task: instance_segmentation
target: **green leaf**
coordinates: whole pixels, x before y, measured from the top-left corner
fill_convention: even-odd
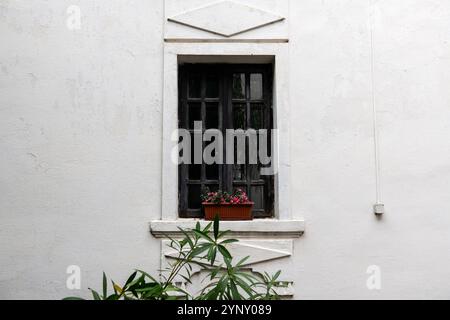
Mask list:
[[[137,292],[147,292],[156,289],[161,288],[161,286],[160,284],[152,283],[149,283],[145,284],[135,290]]]
[[[89,288],[89,289],[91,292],[93,296],[94,300],[102,300],[99,294],[94,290]]]
[[[213,246],[210,246],[208,252],[206,256],[208,261],[210,262],[212,259],[212,254]]]
[[[192,247],[193,249],[194,245],[187,231],[183,229],[180,227],[177,228],[185,235],[185,238],[181,241],[186,241],[189,245],[191,249]]]
[[[212,243],[214,243],[214,240],[210,237],[208,236],[206,232],[197,230],[194,229],[193,231],[198,235],[203,238]]]
[[[223,230],[225,231],[220,231],[218,235],[218,238],[222,238],[223,237],[227,234],[231,232],[230,230]]]
[[[142,293],[143,298],[147,299],[150,298],[162,298],[163,293],[164,295],[163,288],[160,286],[154,286],[156,287],[148,288],[145,290],[135,290]]]
[[[244,272],[240,271],[241,272],[236,272],[235,274],[240,277],[243,277],[249,281],[250,283],[255,284],[265,284],[262,282],[258,282],[259,279],[255,276],[249,273]]]
[[[212,223],[211,222],[207,224],[203,230],[204,233],[208,233],[210,230]]]
[[[137,269],[138,272],[147,277],[151,280],[156,283],[157,281],[152,276],[145,272],[141,270]]]
[[[210,280],[214,279],[217,275],[220,270],[220,268],[217,268],[213,269],[210,273]]]
[[[103,272],[103,298],[106,299],[107,295],[107,280],[105,272]]]
[[[186,291],[178,287],[171,285],[170,285],[166,288],[166,292],[180,292],[184,294],[188,297],[191,295]],[[177,299],[177,297],[174,298]]]
[[[247,256],[245,257],[239,261],[236,265],[237,267],[241,266],[244,262],[250,258],[250,256]]]
[[[174,240],[173,238],[168,235],[165,235],[166,238],[170,240],[170,243],[166,246],[173,248],[174,248],[174,244],[177,244],[178,246],[178,241]]]
[[[220,244],[227,244],[232,243],[239,242],[239,240],[235,239],[228,239],[221,241]]]
[[[215,261],[217,252],[217,247],[213,246],[212,248],[211,261],[211,265],[213,265]]]
[[[185,246],[187,242],[186,238],[185,238],[181,240],[180,239],[179,243],[182,249],[183,247],[184,249],[184,245]]]
[[[211,244],[207,243],[201,243],[203,244],[199,245],[192,250],[191,253],[191,257],[195,257],[200,255],[202,253],[207,250],[211,247]]]
[[[230,283],[230,288],[233,300],[241,300],[242,297],[241,296],[239,293],[235,283],[232,279]]]
[[[272,281],[276,281],[276,279],[280,276],[281,272],[281,270],[278,270],[274,276],[272,277]]]
[[[237,285],[241,288],[250,296],[254,293],[254,291],[243,279],[237,278],[235,280]]]
[[[187,277],[183,275],[180,275],[187,283],[192,284],[192,281]]]
[[[137,271],[136,271],[134,272],[133,272],[127,280],[124,286],[125,289],[132,281],[133,281],[137,274]]]
[[[111,281],[112,287],[114,291],[115,294],[117,294],[117,290],[115,286],[116,286],[116,285],[112,279]]]
[[[224,257],[224,261],[226,265],[227,269],[232,269],[231,261],[232,260],[226,257]]]
[[[232,257],[228,250],[222,245],[218,245],[218,248],[223,257],[225,257],[229,259],[232,259]]]
[[[85,299],[78,297],[66,297],[61,300],[85,300]]]
[[[137,278],[130,283],[129,282],[128,289],[131,290],[136,289],[137,286],[141,283],[145,283],[145,275],[143,274],[141,274],[141,276]],[[139,272],[138,270],[137,272]]]
[[[115,284],[114,285],[114,291],[120,294],[124,293],[123,292],[123,290],[119,285]]]
[[[214,239],[216,239],[217,240],[219,232],[219,216],[220,215],[216,214],[214,220],[214,224],[213,228],[214,234]]]

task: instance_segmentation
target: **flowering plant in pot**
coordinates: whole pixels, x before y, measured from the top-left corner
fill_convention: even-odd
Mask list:
[[[232,193],[220,190],[215,192],[210,192],[207,188],[201,197],[206,220],[213,220],[216,215],[222,220],[252,220],[252,208],[254,203],[250,201],[245,191],[239,188]]]

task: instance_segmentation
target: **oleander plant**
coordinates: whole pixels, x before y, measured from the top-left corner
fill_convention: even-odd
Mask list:
[[[102,291],[97,291],[90,288],[93,300],[233,300],[275,300],[280,298],[275,289],[286,284],[278,281],[281,271],[276,272],[273,276],[267,273],[254,273],[244,267],[247,257],[235,262],[227,246],[239,240],[226,237],[229,231],[219,231],[219,218],[217,217],[203,228],[197,223],[194,229],[183,229],[179,228],[183,235],[183,239],[174,239],[167,237],[170,241],[169,246],[177,252],[177,258],[155,277],[141,270],[135,270],[122,286],[112,280],[108,280],[107,276],[103,273]],[[206,271],[206,276],[202,282],[206,282],[196,294],[191,293],[175,285],[175,279],[181,277],[188,284],[192,284],[192,279],[194,267]],[[63,300],[85,300],[78,297],[68,297]]]

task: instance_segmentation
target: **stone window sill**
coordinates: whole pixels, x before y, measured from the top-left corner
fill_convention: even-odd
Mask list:
[[[257,219],[250,221],[221,221],[220,226],[220,230],[230,230],[230,236],[249,237],[265,237],[288,238],[296,238],[301,236],[304,232],[305,227],[304,220],[288,220],[266,219]],[[180,219],[176,220],[155,220],[150,223],[150,231],[155,238],[163,238],[167,236],[173,237],[182,236],[182,232],[177,228],[179,227],[185,229],[194,228],[196,223],[199,222],[203,226],[204,226],[211,221],[207,221],[198,219]]]

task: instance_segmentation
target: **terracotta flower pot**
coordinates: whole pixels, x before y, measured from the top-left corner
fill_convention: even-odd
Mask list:
[[[220,220],[253,220],[252,212],[252,208],[254,204],[253,202],[250,202],[242,204],[218,204],[202,202],[205,214],[205,220],[214,220],[216,214],[218,214]]]

